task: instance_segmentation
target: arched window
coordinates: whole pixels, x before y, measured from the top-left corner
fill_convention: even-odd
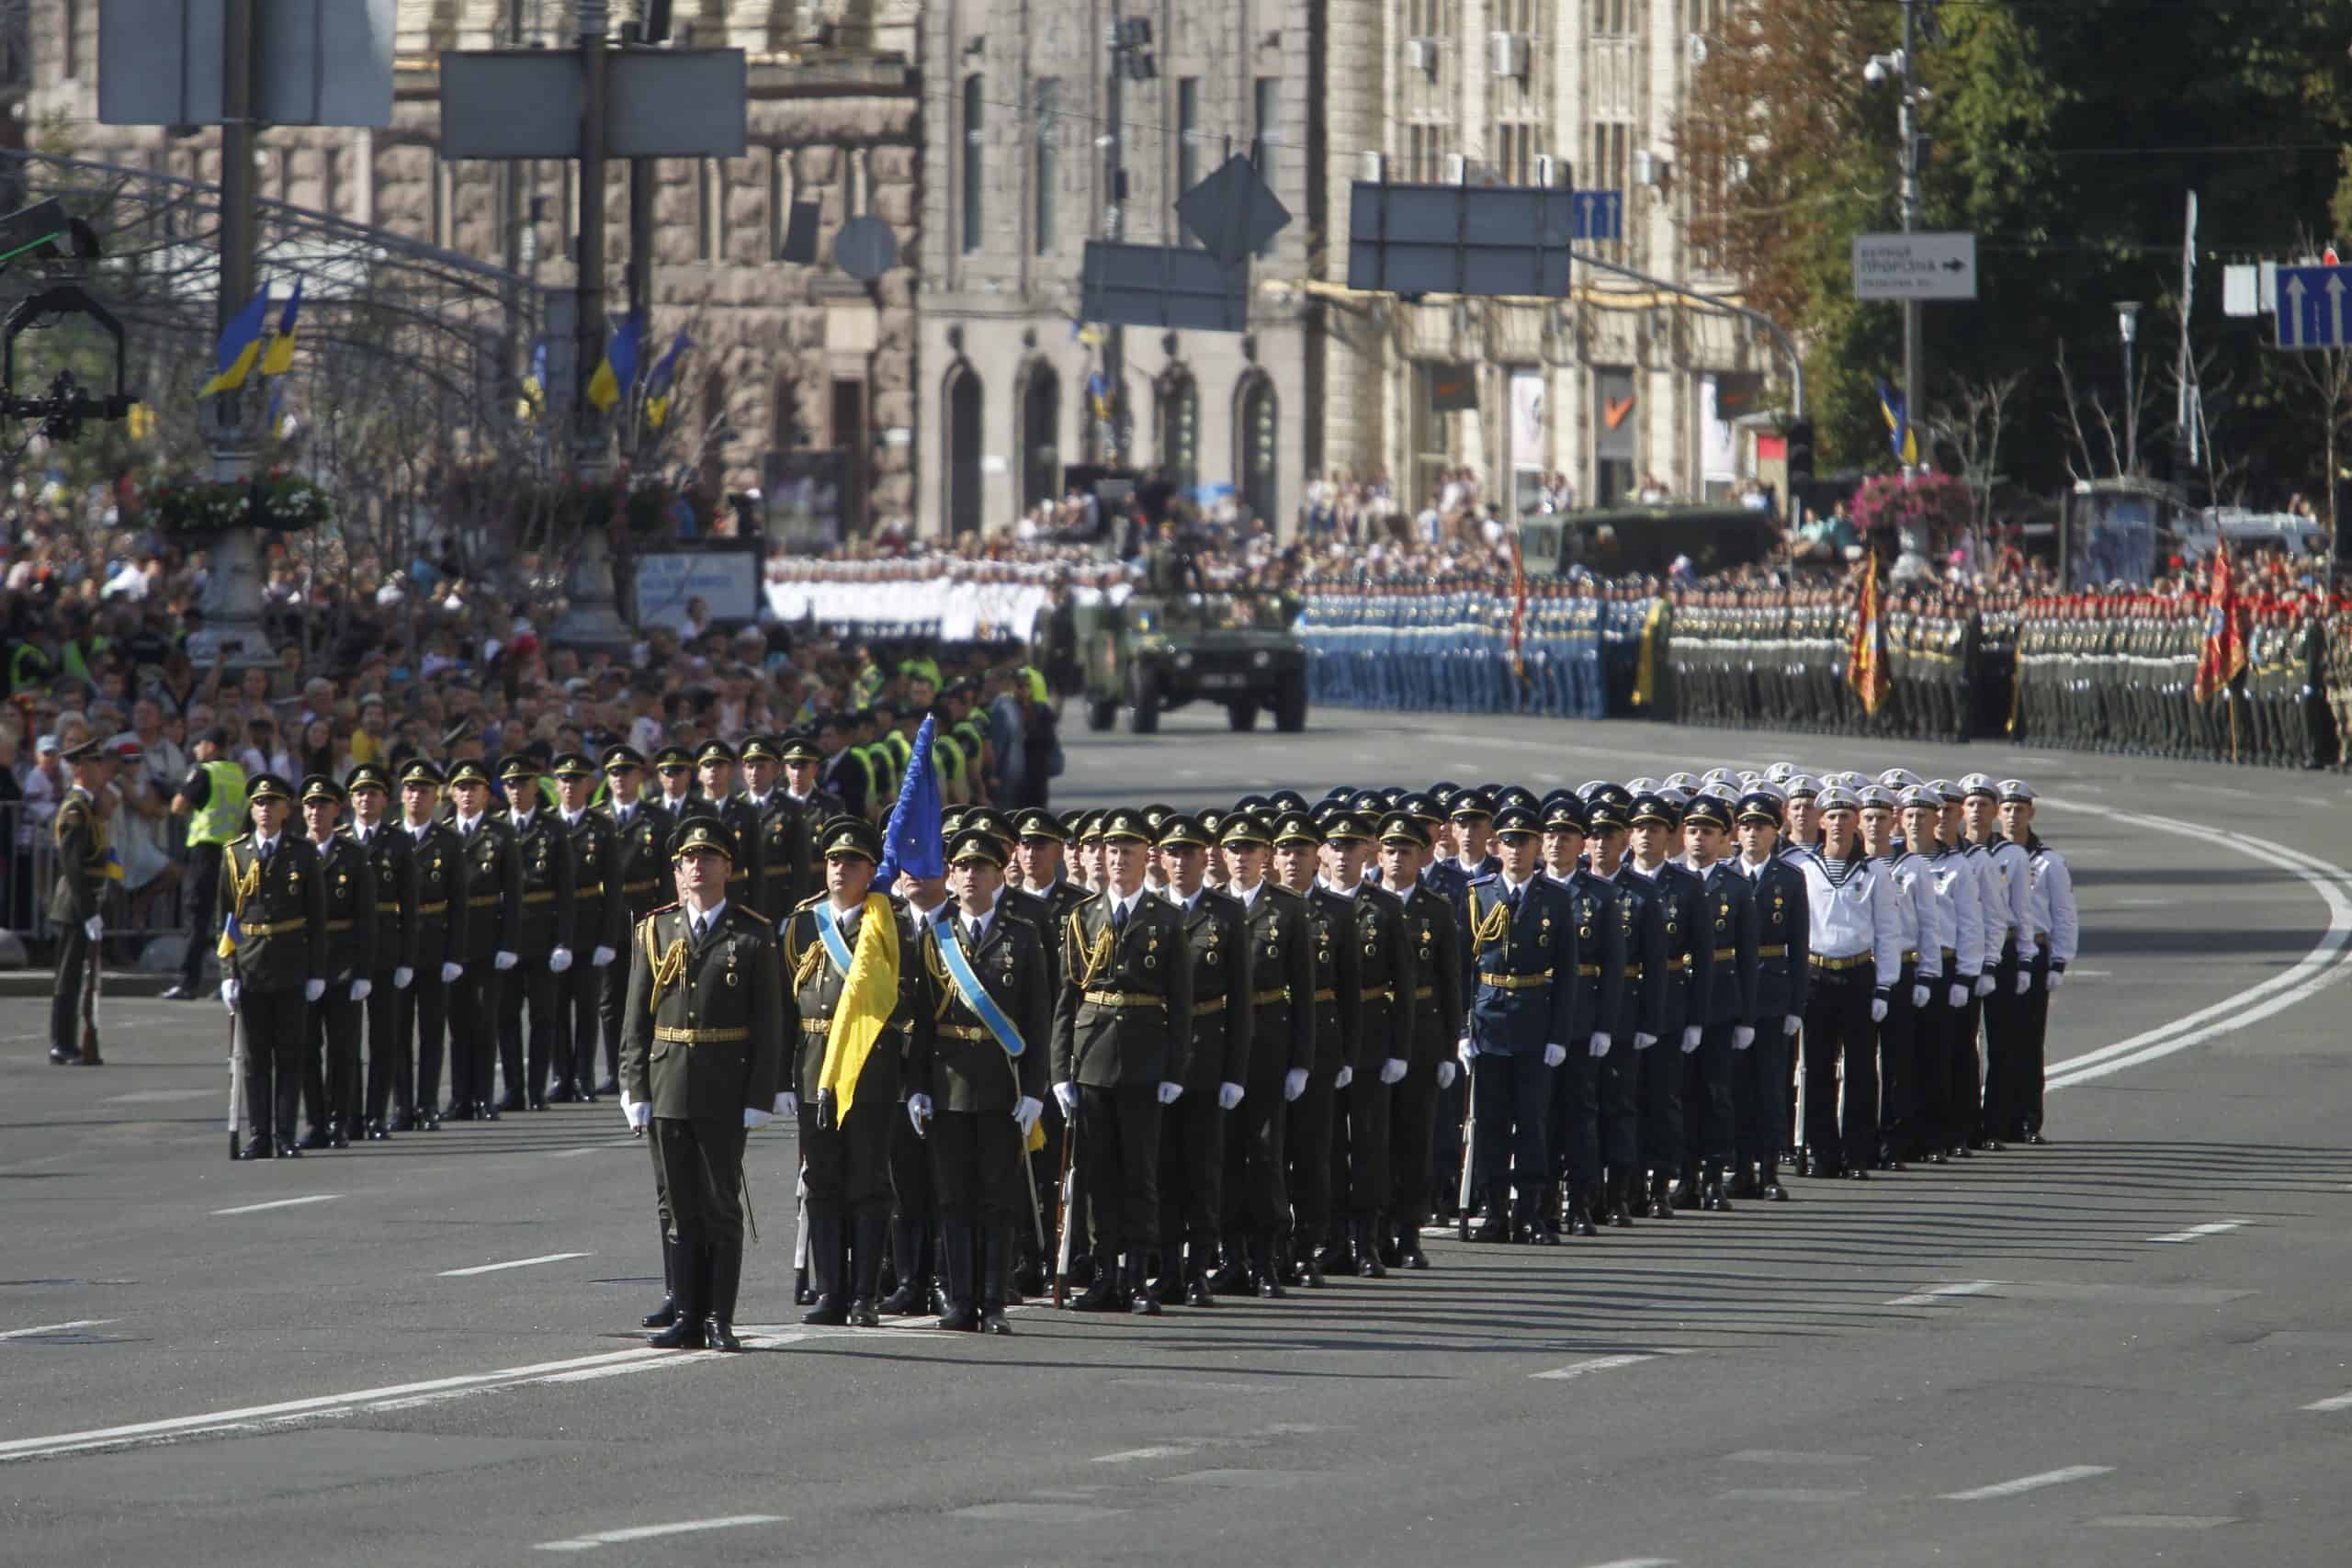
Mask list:
[[[1061,455],[1058,444],[1060,400],[1058,375],[1050,365],[1041,360],[1033,363],[1022,393],[1020,429],[1023,481],[1022,502],[1024,510],[1057,498],[1061,478]]]
[[[979,532],[982,523],[981,447],[982,442],[982,385],[978,374],[967,363],[951,369],[945,391],[945,511],[949,533],[955,536]]]

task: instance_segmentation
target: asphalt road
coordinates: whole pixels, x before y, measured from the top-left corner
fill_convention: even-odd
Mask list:
[[[504,1563],[586,1550],[626,1562],[1346,1562],[1351,1564],[2056,1564],[2344,1562],[2352,1394],[2345,966],[2352,923],[2352,797],[2338,778],[1975,748],[1902,750],[1653,727],[1317,715],[1305,737],[1229,737],[1216,713],[1173,715],[1157,738],[1072,736],[1066,802],[1224,803],[1247,789],[1492,778],[1549,784],[1745,761],[2024,773],[2049,796],[2041,826],[2075,868],[2084,952],[2052,1009],[2051,1145],[1852,1184],[1796,1183],[1793,1202],[1655,1224],[1547,1251],[1430,1243],[1433,1272],[1134,1321],[1020,1311],[1013,1339],[800,1328],[789,1303],[792,1138],[755,1134],[749,1172],[765,1237],[748,1261],[742,1308],[758,1348],[737,1358],[646,1351],[629,1327],[659,1293],[647,1156],[608,1102],[250,1168],[225,1159],[223,1015],[212,1006],[111,1000],[107,1069],[53,1070],[42,1059],[42,1003],[0,1002],[0,1562]]]

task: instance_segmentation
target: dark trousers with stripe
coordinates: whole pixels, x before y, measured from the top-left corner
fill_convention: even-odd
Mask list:
[[[1502,1217],[1516,1179],[1518,1213],[1523,1217],[1533,1214],[1543,1185],[1550,1178],[1545,1129],[1553,1069],[1545,1065],[1540,1046],[1504,1056],[1483,1051],[1472,1062],[1476,1127],[1474,1156],[1489,1217]]]
[[[1727,1021],[1705,1026],[1697,1051],[1682,1055],[1682,1110],[1685,1132],[1681,1173],[1687,1180],[1696,1180],[1702,1164],[1727,1166],[1735,1155],[1736,1145],[1733,1087],[1735,1057],[1745,1055],[1733,1047],[1734,1023]]]
[[[1439,1094],[1435,1061],[1412,1065],[1404,1078],[1391,1088],[1389,1111],[1391,1196],[1389,1209],[1396,1224],[1417,1229],[1429,1221]]]
[[[450,1096],[453,1107],[490,1102],[492,1098],[503,976],[496,970],[493,957],[486,955],[465,963],[460,976],[447,987],[447,1013],[449,1041]]]
[[[1759,1021],[1754,1043],[1745,1053],[1736,1053],[1732,1067],[1736,1155],[1740,1169],[1775,1166],[1789,1139],[1788,1124],[1792,1058],[1796,1040],[1785,1032],[1784,1015],[1775,1014]]]
[[[1879,1087],[1877,1065],[1877,1029],[1871,1019],[1872,969],[1865,965],[1844,971],[1816,970],[1812,977],[1804,1031],[1805,1143],[1818,1170],[1830,1174],[1866,1168],[1875,1160],[1878,1142]]]
[[[1916,1059],[1919,1010],[1913,1006],[1912,996],[1917,982],[1915,965],[1905,963],[1889,1001],[1887,1017],[1879,1026],[1880,1104],[1881,1109],[1878,1157],[1904,1157],[1912,1140],[1916,1103],[1918,1097]]]

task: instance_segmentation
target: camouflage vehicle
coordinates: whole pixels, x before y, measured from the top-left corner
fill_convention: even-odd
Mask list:
[[[1277,730],[1294,733],[1304,729],[1307,709],[1306,652],[1294,629],[1297,602],[1282,592],[1212,591],[1171,592],[1136,592],[1117,604],[1100,597],[1076,605],[1078,641],[1084,674],[1085,717],[1090,729],[1108,730],[1124,705],[1131,733],[1153,734],[1162,712],[1196,701],[1222,705],[1235,731],[1252,730],[1261,711],[1272,712]]]

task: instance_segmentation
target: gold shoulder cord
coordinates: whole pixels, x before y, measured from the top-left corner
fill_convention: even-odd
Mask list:
[[[673,941],[666,953],[657,952],[654,919],[650,917],[643,925],[645,945],[651,970],[651,1005],[657,1007],[665,990],[682,980],[686,959],[686,942],[683,936]]]
[[[944,1021],[956,994],[953,977],[944,963],[941,939],[934,926],[927,930],[922,946],[922,953],[926,969],[933,980],[938,998],[934,1010],[934,1021]]]
[[[1468,895],[1469,921],[1474,940],[1474,958],[1483,952],[1484,946],[1503,936],[1509,926],[1509,906],[1499,901],[1482,916],[1477,896],[1473,889]]]
[[[821,941],[808,944],[791,956],[794,974],[793,987],[796,994],[808,986],[815,976],[824,958],[824,950]]]
[[[1111,957],[1114,933],[1107,923],[1090,947],[1085,942],[1081,918],[1075,908],[1067,919],[1072,968],[1080,969],[1079,986],[1081,990],[1091,988]]]
[[[233,850],[225,852],[229,860],[234,894],[232,912],[240,917],[246,901],[258,890],[261,870],[261,862],[258,854],[254,854],[241,875],[236,870]]]

